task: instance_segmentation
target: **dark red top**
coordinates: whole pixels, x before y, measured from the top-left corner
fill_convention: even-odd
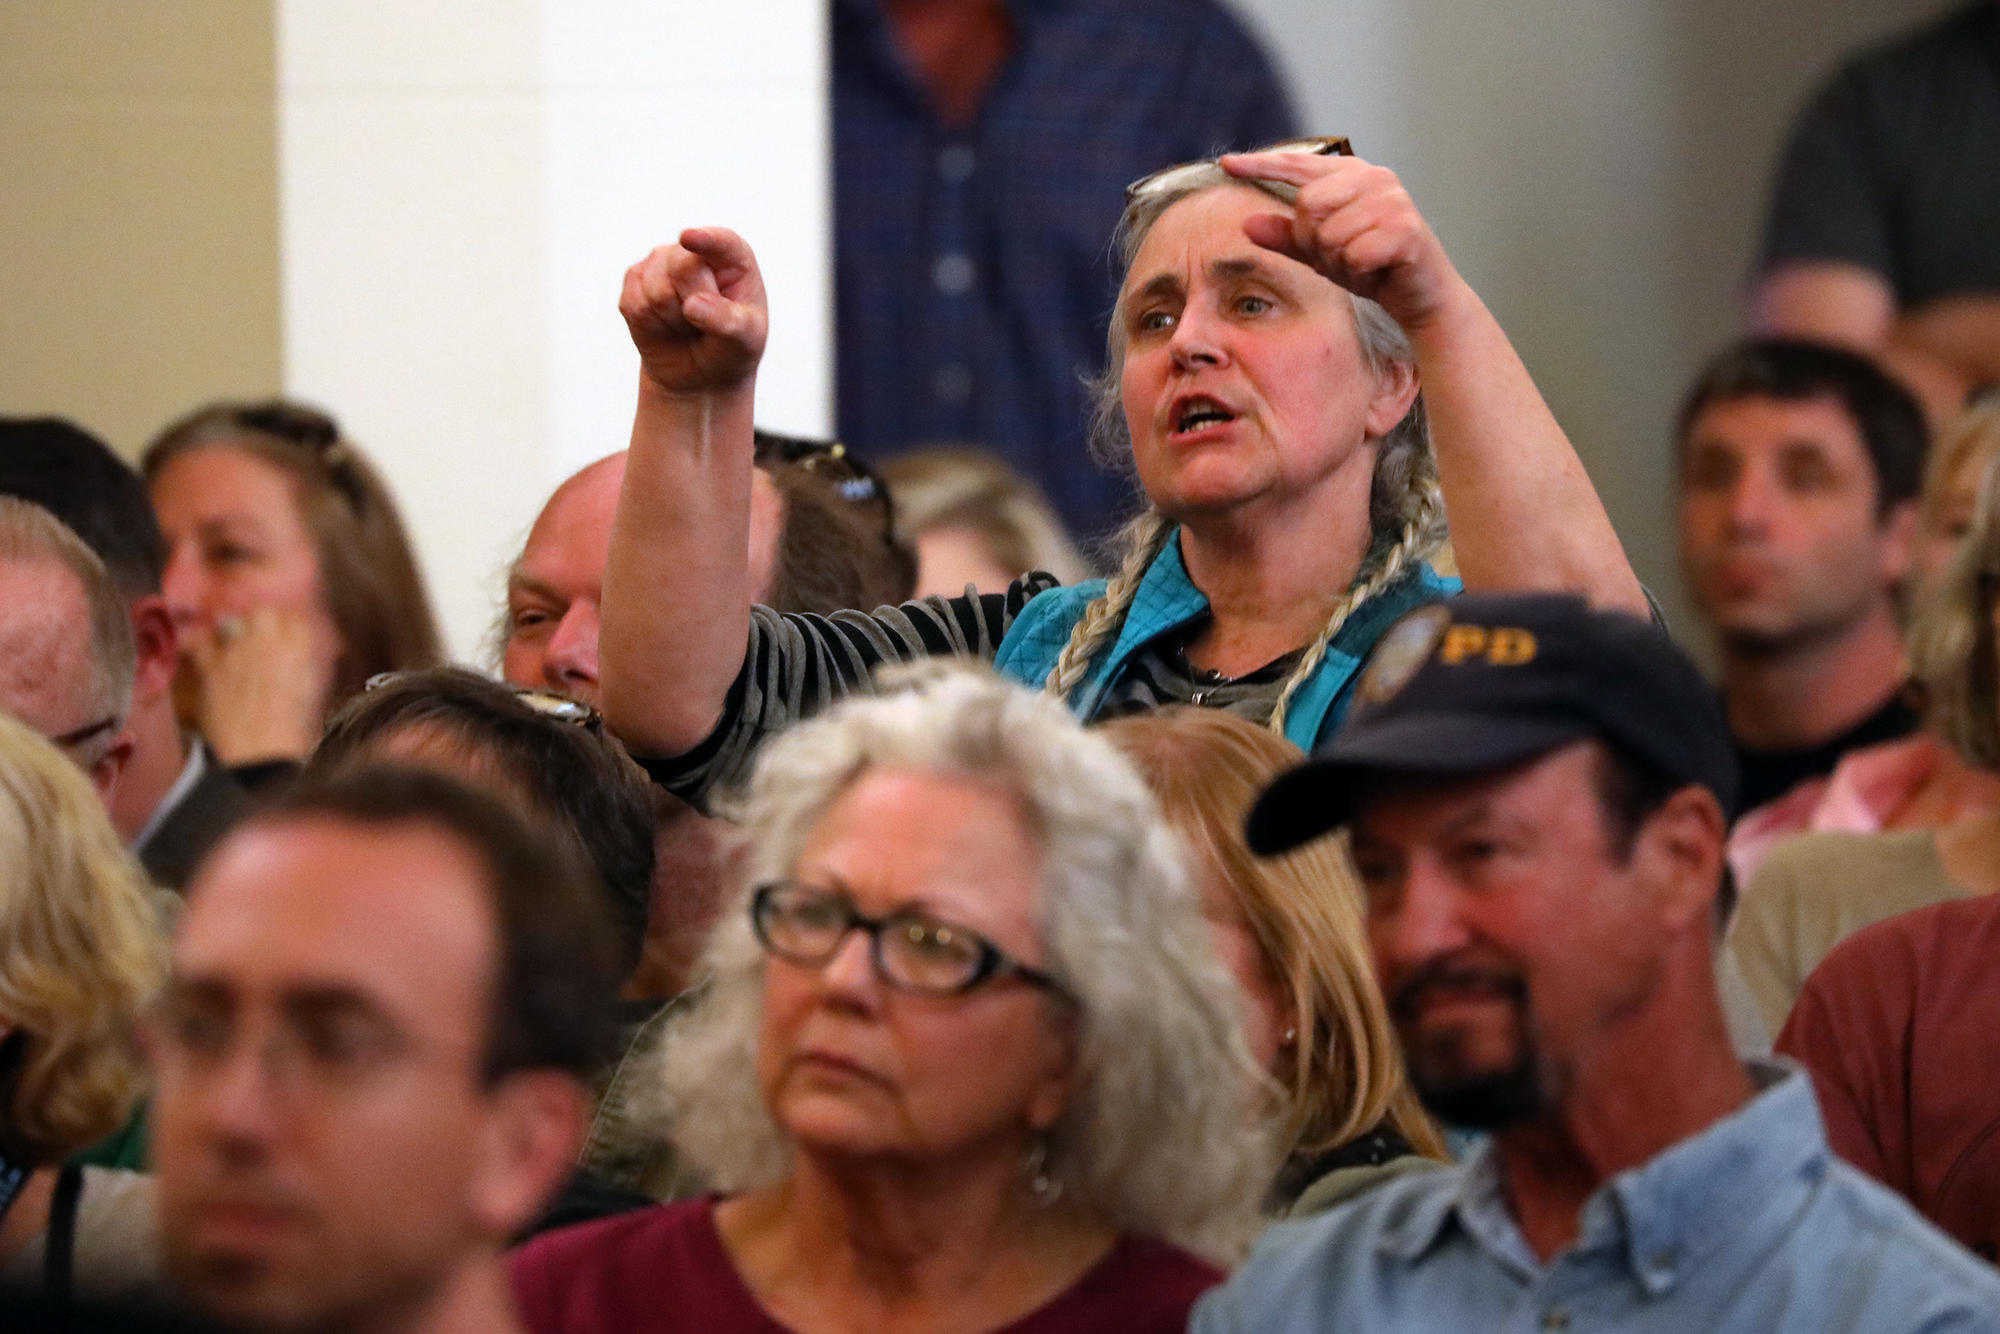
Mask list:
[[[714,1224],[713,1201],[704,1197],[547,1233],[512,1254],[508,1263],[512,1284],[528,1330],[541,1334],[790,1334],[761,1308],[737,1272]],[[1223,1277],[1222,1272],[1185,1251],[1155,1240],[1125,1237],[1078,1282],[1043,1307],[993,1334],[1095,1334],[1114,1329],[1124,1334],[1183,1334],[1194,1300]]]
[[[1933,1223],[1990,1261],[2000,1255],[2000,1097],[1996,1097],[1995,1017],[2000,1007],[2000,895],[1929,906],[1876,924],[1844,940],[1809,976],[1776,1048],[1806,1064],[1813,1077],[1831,1145],[1837,1154],[1902,1194]]]

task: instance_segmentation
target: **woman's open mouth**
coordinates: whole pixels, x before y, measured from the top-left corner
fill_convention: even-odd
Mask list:
[[[1236,420],[1236,414],[1216,399],[1205,395],[1192,395],[1176,401],[1172,414],[1172,435],[1178,439],[1188,439]]]

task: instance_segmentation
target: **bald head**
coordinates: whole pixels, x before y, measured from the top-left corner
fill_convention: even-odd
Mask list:
[[[628,456],[622,451],[591,463],[560,484],[540,513],[509,576],[501,658],[502,675],[512,684],[558,691],[596,706],[600,696],[598,669],[599,609],[613,521]],[[776,557],[784,503],[762,470],[753,472],[750,532],[750,585],[761,599],[769,584]]]

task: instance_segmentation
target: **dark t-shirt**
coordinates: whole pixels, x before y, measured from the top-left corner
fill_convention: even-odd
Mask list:
[[[1815,746],[1785,750],[1761,750],[1736,744],[1735,748],[1743,782],[1736,813],[1743,814],[1779,797],[1806,779],[1828,775],[1846,752],[1904,736],[1916,729],[1919,717],[1900,689],[1882,707],[1845,733]]]
[[[740,1277],[716,1230],[712,1199],[704,1197],[547,1234],[509,1257],[510,1278],[530,1334],[789,1334],[763,1310]],[[1188,1253],[1161,1242],[1127,1237],[1073,1286],[1036,1311],[993,1334],[1182,1334],[1195,1298],[1222,1279],[1220,1271]]]
[[[1796,127],[1780,167],[1762,251],[1764,272],[1788,261],[1842,261],[1865,267],[1888,280],[1905,310],[1954,293],[2000,292],[2000,74],[2000,4],[1979,0],[1941,20],[1861,55],[1845,65],[1812,101]]]

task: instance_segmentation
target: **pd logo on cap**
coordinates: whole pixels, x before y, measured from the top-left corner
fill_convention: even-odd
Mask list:
[[[1494,667],[1517,666],[1534,661],[1538,647],[1535,635],[1526,629],[1513,627],[1488,627],[1462,623],[1452,626],[1445,635],[1438,659],[1447,666],[1456,666],[1474,659]]]
[[[1397,622],[1378,641],[1357,690],[1357,700],[1369,704],[1379,704],[1399,693],[1427,660],[1451,626],[1451,617],[1446,605],[1434,604],[1414,611]]]

